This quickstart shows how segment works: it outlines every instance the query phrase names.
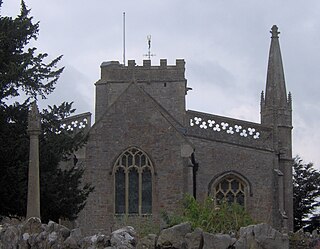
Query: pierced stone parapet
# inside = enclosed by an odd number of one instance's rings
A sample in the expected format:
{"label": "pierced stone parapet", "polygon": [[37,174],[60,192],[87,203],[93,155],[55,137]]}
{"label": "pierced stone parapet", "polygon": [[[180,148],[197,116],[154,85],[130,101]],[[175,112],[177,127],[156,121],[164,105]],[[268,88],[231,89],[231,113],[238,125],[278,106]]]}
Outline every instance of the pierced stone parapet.
{"label": "pierced stone parapet", "polygon": [[92,113],[89,112],[85,113],[69,117],[65,119],[63,119],[60,125],[60,129],[57,132],[58,134],[62,132],[62,130],[75,133],[82,131],[86,132],[90,129],[91,125],[91,114]]}
{"label": "pierced stone parapet", "polygon": [[256,123],[226,117],[193,111],[187,111],[188,124],[187,127],[187,135],[192,136],[199,137],[205,139],[213,140],[240,145],[259,148],[263,149],[272,150],[273,142],[273,137],[272,128]]}
{"label": "pierced stone parapet", "polygon": [[192,118],[190,118],[190,126],[192,127],[196,126],[200,128],[201,129],[210,130],[214,132],[224,132],[227,134],[236,136],[237,135],[244,138],[248,138],[259,139],[260,137],[260,133],[256,128],[250,127],[246,127],[239,124],[233,124],[226,122],[210,119],[209,119],[196,116]]}

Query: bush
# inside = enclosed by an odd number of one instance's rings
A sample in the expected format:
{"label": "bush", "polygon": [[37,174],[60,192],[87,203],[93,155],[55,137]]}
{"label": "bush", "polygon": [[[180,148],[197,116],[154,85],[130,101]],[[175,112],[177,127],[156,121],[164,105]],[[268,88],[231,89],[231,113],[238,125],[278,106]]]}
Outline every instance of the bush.
{"label": "bush", "polygon": [[312,249],[320,249],[320,236],[319,234],[315,234],[311,235],[310,233],[304,233],[302,229],[294,233],[290,233],[289,236],[290,249],[307,249],[305,248]]}
{"label": "bush", "polygon": [[171,215],[166,212],[162,212],[162,217],[167,224],[171,226],[184,222],[190,222],[193,229],[197,228],[201,228],[203,231],[211,233],[226,233],[237,232],[241,228],[255,223],[253,220],[240,204],[232,203],[234,204],[223,203],[218,206],[214,204],[214,200],[210,197],[206,198],[203,203],[198,203],[191,195],[186,195],[182,202],[183,206],[182,215],[176,214]]}

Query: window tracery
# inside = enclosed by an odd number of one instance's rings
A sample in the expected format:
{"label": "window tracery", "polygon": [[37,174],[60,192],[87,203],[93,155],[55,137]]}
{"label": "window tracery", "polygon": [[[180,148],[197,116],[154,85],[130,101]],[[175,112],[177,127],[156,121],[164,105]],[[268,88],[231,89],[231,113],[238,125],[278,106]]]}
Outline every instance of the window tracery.
{"label": "window tracery", "polygon": [[115,164],[113,172],[114,176],[115,194],[115,214],[133,214],[140,215],[152,213],[152,189],[153,167],[150,159],[144,152],[137,148],[129,148],[118,157]]}
{"label": "window tracery", "polygon": [[228,175],[219,180],[213,187],[213,191],[212,191],[214,199],[215,199],[215,203],[219,205],[223,202],[230,203],[228,204],[236,203],[241,204],[239,205],[246,207],[247,187],[244,181],[243,181],[237,177],[232,175]]}

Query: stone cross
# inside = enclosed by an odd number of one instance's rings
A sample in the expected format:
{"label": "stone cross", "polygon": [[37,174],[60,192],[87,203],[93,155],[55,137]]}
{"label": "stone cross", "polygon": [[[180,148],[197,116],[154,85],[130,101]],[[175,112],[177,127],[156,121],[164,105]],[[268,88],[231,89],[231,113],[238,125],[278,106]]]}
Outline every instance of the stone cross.
{"label": "stone cross", "polygon": [[29,164],[28,187],[27,214],[26,218],[35,217],[40,218],[40,187],[39,164],[39,136],[41,133],[41,119],[36,102],[32,102],[28,117],[28,127],[27,131],[30,137],[30,143]]}

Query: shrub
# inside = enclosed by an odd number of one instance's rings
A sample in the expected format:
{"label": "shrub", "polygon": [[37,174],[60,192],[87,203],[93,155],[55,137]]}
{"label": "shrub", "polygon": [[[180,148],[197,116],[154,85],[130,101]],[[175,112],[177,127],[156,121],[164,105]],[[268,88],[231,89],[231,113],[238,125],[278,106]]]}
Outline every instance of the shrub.
{"label": "shrub", "polygon": [[214,205],[214,200],[210,197],[206,198],[203,203],[198,202],[191,195],[186,195],[182,202],[183,206],[182,215],[176,214],[171,215],[166,212],[162,212],[162,217],[169,227],[178,224],[182,222],[190,222],[193,229],[198,227],[209,233],[227,233],[236,232],[242,227],[247,226],[254,223],[253,219],[249,215],[241,205],[235,203],[231,204],[225,203],[225,202],[219,205]]}

